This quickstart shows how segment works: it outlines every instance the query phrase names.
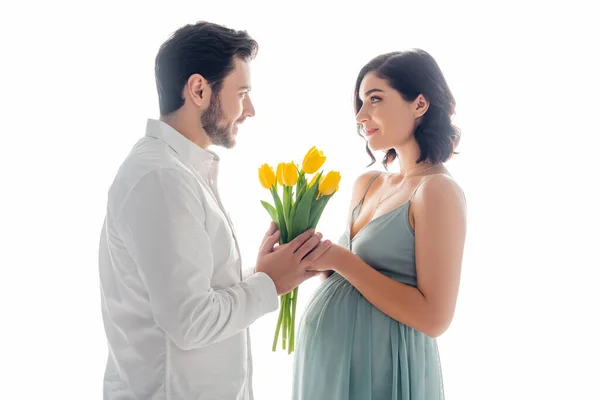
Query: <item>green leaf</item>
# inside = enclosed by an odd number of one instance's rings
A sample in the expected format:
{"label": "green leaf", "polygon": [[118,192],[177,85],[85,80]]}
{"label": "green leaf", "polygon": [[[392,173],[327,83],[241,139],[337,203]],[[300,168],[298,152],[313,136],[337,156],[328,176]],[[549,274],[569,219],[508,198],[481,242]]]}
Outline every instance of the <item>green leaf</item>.
{"label": "green leaf", "polygon": [[296,185],[296,197],[295,202],[298,202],[301,197],[303,193],[303,189],[305,188],[307,183],[305,178],[305,174],[302,170],[302,172],[299,171],[299,176],[298,181]]}
{"label": "green leaf", "polygon": [[290,230],[290,241],[294,239],[292,238],[295,238],[293,229],[294,223],[293,223],[296,213],[298,202],[295,202],[292,207],[291,211],[290,212],[290,216],[289,218],[291,222],[289,226]]}
{"label": "green leaf", "polygon": [[278,223],[278,218],[276,209],[269,203],[265,201],[261,200],[261,202],[263,206],[267,211],[274,222]]}
{"label": "green leaf", "polygon": [[291,216],[292,215],[292,211],[294,207],[293,198],[293,187],[288,187],[284,187],[284,192],[283,207],[284,217],[287,229],[288,240],[291,240],[292,236],[292,222],[293,220]]}
{"label": "green leaf", "polygon": [[290,194],[289,190],[290,188],[284,185],[283,190],[283,213],[285,220],[286,224],[289,228],[289,224],[290,200]]}
{"label": "green leaf", "polygon": [[286,216],[287,217],[286,224],[288,231],[288,239],[291,237],[292,233],[292,224],[293,218],[292,220],[291,214],[293,207],[293,187],[288,187],[287,207]]}
{"label": "green leaf", "polygon": [[279,195],[277,191],[273,188],[271,188],[271,192],[274,199],[275,204],[277,212],[278,219],[279,225],[278,227],[280,231],[280,244],[284,244],[288,242],[287,225],[284,216],[283,210],[283,206]]}
{"label": "green leaf", "polygon": [[314,229],[317,225],[324,210],[329,200],[333,195],[334,194],[326,196],[322,196],[318,201],[320,201],[317,206],[314,215],[311,211],[311,217],[309,223],[309,227]]}
{"label": "green leaf", "polygon": [[314,200],[311,208],[309,220],[309,223],[314,220],[315,216],[317,213],[321,208],[323,203],[325,202],[326,196],[322,196],[315,200]]}
{"label": "green leaf", "polygon": [[310,212],[314,197],[315,197],[319,185],[314,185],[308,189],[297,204],[296,210],[292,224],[293,228],[292,233],[292,237],[296,237],[301,233],[308,229],[309,224]]}
{"label": "green leaf", "polygon": [[304,186],[301,188],[301,192],[297,197],[295,202],[293,205],[290,215],[290,221],[294,221],[298,205],[301,202],[302,198],[303,197],[306,190],[306,186]]}
{"label": "green leaf", "polygon": [[306,181],[305,183],[301,184],[297,190],[296,202],[300,201],[301,199],[304,195],[306,191],[307,187]]}

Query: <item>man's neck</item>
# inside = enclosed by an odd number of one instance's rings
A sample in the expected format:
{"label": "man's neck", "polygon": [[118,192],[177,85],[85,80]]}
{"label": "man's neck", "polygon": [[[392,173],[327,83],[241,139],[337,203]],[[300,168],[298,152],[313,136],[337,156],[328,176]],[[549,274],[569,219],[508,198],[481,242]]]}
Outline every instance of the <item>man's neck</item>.
{"label": "man's neck", "polygon": [[211,145],[210,139],[206,134],[200,123],[199,118],[191,118],[184,115],[178,111],[168,116],[161,116],[160,121],[164,122],[189,140],[205,150]]}

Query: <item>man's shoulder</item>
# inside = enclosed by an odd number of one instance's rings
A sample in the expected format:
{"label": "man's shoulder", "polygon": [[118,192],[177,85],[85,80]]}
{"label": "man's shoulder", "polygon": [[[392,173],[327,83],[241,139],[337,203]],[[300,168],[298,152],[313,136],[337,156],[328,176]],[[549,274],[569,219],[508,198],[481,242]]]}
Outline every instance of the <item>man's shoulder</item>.
{"label": "man's shoulder", "polygon": [[183,179],[189,179],[193,176],[186,165],[178,158],[176,153],[170,147],[155,139],[144,137],[136,143],[121,164],[109,189],[109,199],[118,201],[123,199],[140,181],[142,178],[167,172],[176,174]]}

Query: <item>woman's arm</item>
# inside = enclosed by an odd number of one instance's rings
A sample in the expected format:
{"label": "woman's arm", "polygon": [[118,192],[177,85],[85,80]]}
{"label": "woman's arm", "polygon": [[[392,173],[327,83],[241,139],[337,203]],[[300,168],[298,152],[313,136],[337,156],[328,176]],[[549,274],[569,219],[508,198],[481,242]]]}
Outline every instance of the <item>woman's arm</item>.
{"label": "woman's arm", "polygon": [[400,283],[376,271],[351,252],[339,246],[332,246],[312,268],[333,269],[343,276],[372,304],[387,315],[432,337],[440,336],[449,326],[454,314],[459,285],[463,251],[466,233],[466,206],[462,192],[458,186],[451,178],[444,176],[436,176],[422,185],[421,189],[413,199],[411,206],[415,223],[415,248],[418,288]]}

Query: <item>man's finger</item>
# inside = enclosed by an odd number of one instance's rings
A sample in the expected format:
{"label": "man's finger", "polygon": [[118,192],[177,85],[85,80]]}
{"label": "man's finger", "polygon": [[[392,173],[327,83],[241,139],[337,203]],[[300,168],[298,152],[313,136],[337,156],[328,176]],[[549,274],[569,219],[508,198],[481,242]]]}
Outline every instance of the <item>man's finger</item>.
{"label": "man's finger", "polygon": [[274,246],[273,251],[274,252],[281,251],[279,250],[284,250],[287,246],[287,244],[281,244],[283,245],[278,245]]}
{"label": "man's finger", "polygon": [[276,225],[274,221],[271,221],[271,222],[267,231],[264,236],[262,241],[261,242],[261,246],[262,246],[269,236],[273,235],[275,233],[276,229]]}
{"label": "man's finger", "polygon": [[295,256],[300,260],[301,260],[314,249],[319,245],[322,237],[323,236],[319,233],[318,233],[314,235],[308,240],[295,252]]}
{"label": "man's finger", "polygon": [[279,240],[280,235],[280,231],[276,231],[275,233],[265,239],[259,251],[259,255],[265,255],[271,253],[275,245]]}
{"label": "man's finger", "polygon": [[330,249],[332,244],[330,240],[326,240],[322,242],[314,249],[314,250],[304,257],[303,262],[305,265],[309,265],[316,261],[317,259],[323,255],[326,251]]}
{"label": "man's finger", "polygon": [[289,243],[292,252],[296,252],[306,241],[312,237],[315,232],[315,230],[313,229],[309,229],[298,236]]}

